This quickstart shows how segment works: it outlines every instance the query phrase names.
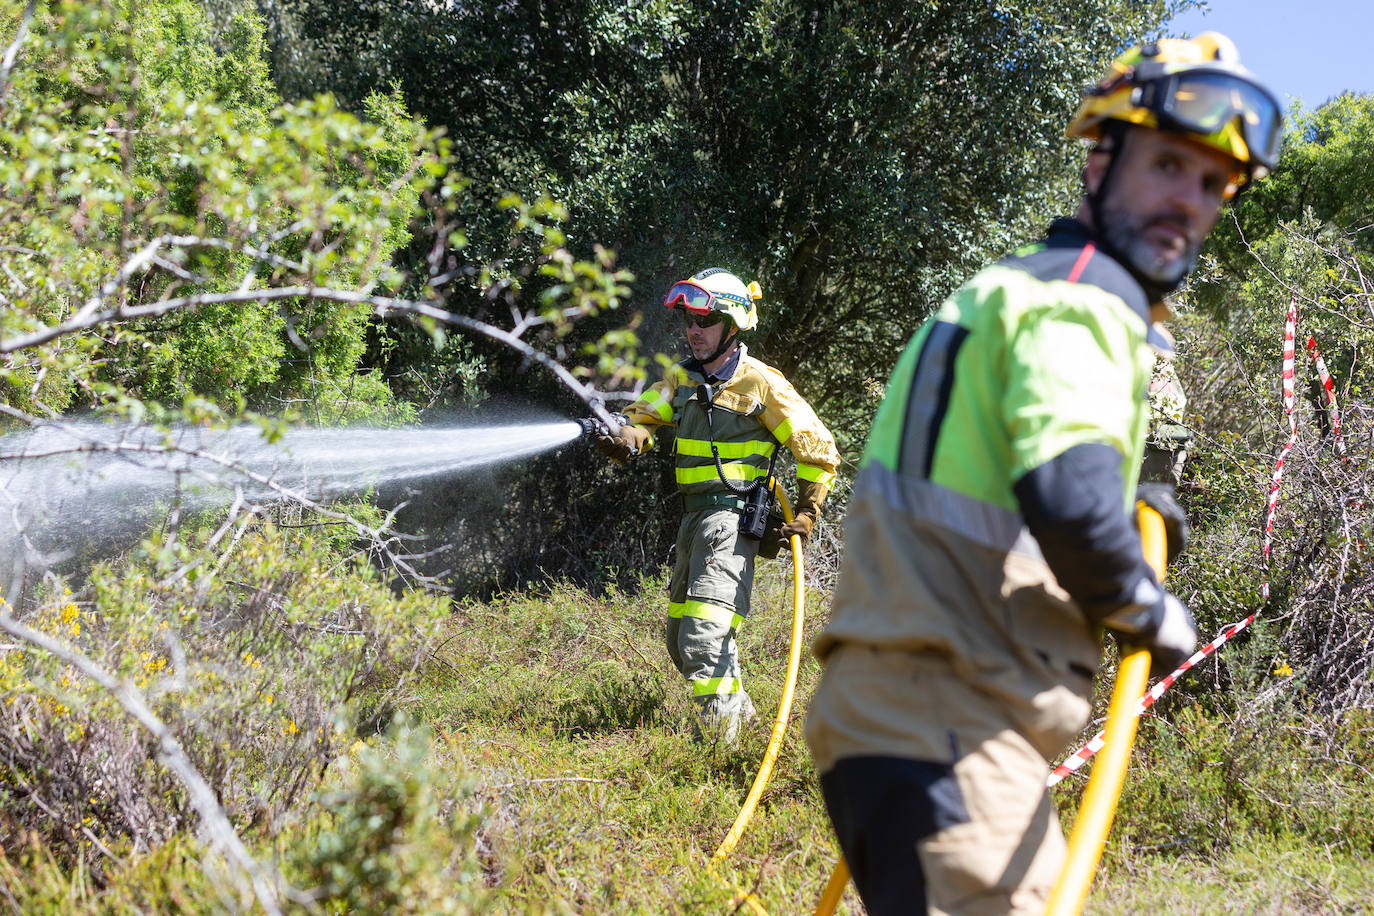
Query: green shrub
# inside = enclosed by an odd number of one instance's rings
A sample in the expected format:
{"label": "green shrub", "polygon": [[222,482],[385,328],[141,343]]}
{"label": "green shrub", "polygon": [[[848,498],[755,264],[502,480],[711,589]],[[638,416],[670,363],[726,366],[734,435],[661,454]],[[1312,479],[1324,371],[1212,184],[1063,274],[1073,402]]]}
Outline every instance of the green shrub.
{"label": "green shrub", "polygon": [[[29,625],[59,637],[138,690],[216,791],[220,804],[240,829],[272,831],[314,786],[325,763],[406,682],[407,674],[427,651],[447,607],[439,597],[413,590],[396,595],[364,559],[331,544],[330,527],[279,528],[260,523],[215,557],[191,536],[180,542],[147,541],[133,559],[101,565],[76,595],[58,587],[22,615]],[[198,821],[182,786],[157,761],[156,741],[134,726],[112,697],[63,662],[39,652],[11,649],[0,656],[0,845],[8,846],[33,831],[66,866],[98,849],[127,843],[140,852],[156,848]]]}
{"label": "green shrub", "polygon": [[421,916],[482,913],[483,880],[476,852],[479,817],[461,807],[472,786],[471,780],[435,764],[432,731],[398,722],[383,742],[358,744],[336,766],[329,785],[318,794],[309,809],[322,811],[317,827],[296,839],[291,850],[305,885],[326,913],[379,913]]}

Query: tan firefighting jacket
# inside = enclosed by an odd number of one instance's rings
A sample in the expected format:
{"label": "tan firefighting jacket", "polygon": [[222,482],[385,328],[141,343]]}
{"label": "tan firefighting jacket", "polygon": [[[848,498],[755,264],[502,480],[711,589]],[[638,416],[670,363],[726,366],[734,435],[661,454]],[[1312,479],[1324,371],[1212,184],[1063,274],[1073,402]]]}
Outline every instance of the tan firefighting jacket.
{"label": "tan firefighting jacket", "polygon": [[748,355],[741,342],[739,362],[731,378],[712,388],[710,425],[698,391],[707,379],[680,364],[624,411],[629,424],[651,429],[670,424],[677,430],[674,443],[676,483],[682,492],[689,495],[728,492],[717,471],[710,444],[714,441],[724,476],[738,487],[765,476],[773,452],[779,444],[786,446],[797,460],[797,477],[829,488],[835,477],[840,456],[832,435],[805,400],[779,371]]}

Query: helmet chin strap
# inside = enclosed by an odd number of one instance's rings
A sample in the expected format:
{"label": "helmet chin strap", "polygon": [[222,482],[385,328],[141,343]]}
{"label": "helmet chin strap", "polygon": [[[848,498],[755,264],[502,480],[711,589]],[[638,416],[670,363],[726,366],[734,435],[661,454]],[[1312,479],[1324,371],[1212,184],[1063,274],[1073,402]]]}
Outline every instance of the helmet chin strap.
{"label": "helmet chin strap", "polygon": [[703,366],[708,365],[726,352],[732,343],[738,341],[738,334],[734,328],[733,323],[730,323],[730,333],[723,336],[720,342],[712,353],[707,357],[699,359]]}
{"label": "helmet chin strap", "polygon": [[1109,156],[1108,164],[1096,190],[1085,193],[1093,220],[1091,235],[1097,247],[1124,267],[1142,288],[1151,304],[1164,301],[1165,297],[1179,288],[1192,269],[1191,265],[1173,282],[1160,281],[1144,274],[1137,266],[1127,252],[1122,251],[1109,240],[1104,215],[1104,203],[1110,183],[1116,173],[1127,132],[1126,126],[1116,121],[1106,121],[1103,126],[1103,139],[1110,139],[1113,145],[1107,150],[1098,149]]}

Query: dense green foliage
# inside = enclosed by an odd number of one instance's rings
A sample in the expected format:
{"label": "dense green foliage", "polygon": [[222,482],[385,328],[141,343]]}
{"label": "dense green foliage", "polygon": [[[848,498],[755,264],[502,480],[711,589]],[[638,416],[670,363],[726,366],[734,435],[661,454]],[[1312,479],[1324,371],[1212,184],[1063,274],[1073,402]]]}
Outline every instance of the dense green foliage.
{"label": "dense green foliage", "polygon": [[871,380],[883,381],[895,354],[923,316],[974,267],[1026,240],[1068,203],[1077,184],[1076,147],[1061,136],[1078,94],[1115,50],[1156,29],[1174,3],[1156,2],[816,2],[809,0],[658,0],[654,2],[476,2],[440,6],[423,0],[274,1],[264,4],[273,38],[273,73],[289,99],[329,89],[346,107],[393,85],[427,124],[446,127],[459,166],[492,190],[547,191],[568,205],[576,243],[610,245],[639,280],[635,297],[655,342],[667,347],[654,305],[668,284],[704,266],[719,265],[761,282],[764,292],[757,349],[821,405],[847,447],[857,447],[867,426]]}
{"label": "dense green foliage", "polygon": [[[262,26],[250,12],[237,16],[213,41],[203,15],[190,0],[144,3],[43,5],[33,23],[34,46],[11,75],[0,117],[1,182],[13,191],[0,200],[0,237],[7,267],[0,284],[7,307],[0,333],[10,339],[87,313],[116,308],[148,316],[113,327],[91,327],[4,357],[5,402],[22,411],[41,414],[78,408],[177,406],[192,399],[230,409],[246,406],[280,413],[300,397],[312,398],[317,412],[333,417],[352,416],[394,403],[384,386],[357,371],[365,343],[366,309],[299,299],[227,302],[159,312],[158,303],[238,289],[324,285],[364,288],[387,279],[391,252],[406,242],[420,189],[431,182],[432,140],[395,97],[371,96],[361,104],[371,124],[337,111],[327,98],[282,105],[266,75]],[[19,3],[6,3],[6,17],[17,19]]]}

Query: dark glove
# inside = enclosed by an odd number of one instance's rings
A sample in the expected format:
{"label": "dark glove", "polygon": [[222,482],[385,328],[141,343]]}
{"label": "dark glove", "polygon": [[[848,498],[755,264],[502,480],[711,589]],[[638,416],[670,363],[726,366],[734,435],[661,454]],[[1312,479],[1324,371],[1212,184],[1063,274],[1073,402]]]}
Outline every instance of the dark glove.
{"label": "dark glove", "polygon": [[615,435],[601,435],[596,438],[596,445],[599,451],[615,462],[623,464],[630,458],[647,449],[651,439],[650,433],[644,428],[626,424]]}
{"label": "dark glove", "polygon": [[780,525],[776,530],[776,535],[782,542],[789,542],[790,536],[797,535],[803,548],[808,544],[811,535],[819,519],[821,508],[828,494],[829,488],[827,484],[798,479],[799,493],[793,520]]}
{"label": "dark glove", "polygon": [[790,537],[795,536],[799,537],[803,549],[807,544],[817,519],[811,514],[796,514],[792,521],[784,523],[777,528],[779,540],[789,542]]}
{"label": "dark glove", "polygon": [[1186,515],[1174,495],[1174,489],[1171,485],[1163,483],[1143,483],[1138,485],[1136,498],[1161,516],[1165,526],[1167,557],[1167,563],[1172,566],[1177,557],[1186,547],[1189,535],[1189,526]]}
{"label": "dark glove", "polygon": [[1151,678],[1157,678],[1171,673],[1194,653],[1197,642],[1196,624],[1187,606],[1170,593],[1159,590],[1159,598],[1148,609],[1135,605],[1116,613],[1103,621],[1121,643],[1148,648],[1151,653]]}

